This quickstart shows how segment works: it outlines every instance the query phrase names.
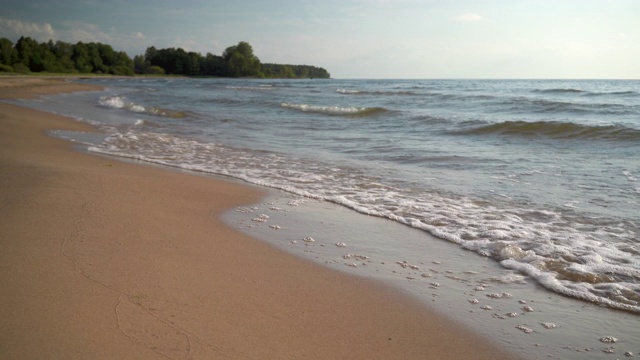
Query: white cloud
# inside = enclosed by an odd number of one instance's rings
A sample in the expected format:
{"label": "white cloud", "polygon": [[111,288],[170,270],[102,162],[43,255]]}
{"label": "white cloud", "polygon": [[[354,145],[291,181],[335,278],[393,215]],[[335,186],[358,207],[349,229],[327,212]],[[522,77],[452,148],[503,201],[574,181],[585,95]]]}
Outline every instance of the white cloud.
{"label": "white cloud", "polygon": [[22,36],[31,37],[39,41],[46,41],[55,38],[56,34],[50,23],[38,23],[26,22],[17,20],[0,18],[0,32],[4,37],[11,38],[17,38]]}
{"label": "white cloud", "polygon": [[483,17],[477,14],[473,13],[466,13],[455,18],[453,19],[459,22],[475,22],[483,20]]}
{"label": "white cloud", "polygon": [[113,41],[113,37],[100,29],[97,25],[80,22],[69,22],[65,23],[70,29],[60,34],[64,41],[68,41],[74,43],[81,41],[82,42],[93,42],[110,43]]}
{"label": "white cloud", "polygon": [[78,42],[98,42],[111,45],[117,51],[125,51],[133,55],[142,52],[146,47],[149,40],[142,32],[137,32],[125,34],[118,34],[116,29],[103,30],[100,26],[93,24],[82,22],[64,22],[55,31],[50,23],[35,23],[3,18],[0,17],[0,37],[5,37],[14,42],[18,40],[21,36],[30,37],[40,42],[45,42],[49,40],[68,42],[74,44]]}

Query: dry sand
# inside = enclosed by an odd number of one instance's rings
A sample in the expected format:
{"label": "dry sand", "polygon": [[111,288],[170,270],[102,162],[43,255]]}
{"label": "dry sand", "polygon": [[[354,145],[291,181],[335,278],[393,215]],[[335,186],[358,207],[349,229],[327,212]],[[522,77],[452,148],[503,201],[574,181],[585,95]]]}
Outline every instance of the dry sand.
{"label": "dry sand", "polygon": [[[232,182],[123,162],[74,151],[68,143],[45,136],[46,129],[90,130],[88,126],[54,115],[0,103],[0,359],[418,359],[506,359],[512,357],[417,302],[382,285],[336,272],[284,253],[227,227],[218,218],[227,209],[260,201],[262,194],[258,189]],[[92,88],[53,79],[0,78],[0,98],[79,90]]]}

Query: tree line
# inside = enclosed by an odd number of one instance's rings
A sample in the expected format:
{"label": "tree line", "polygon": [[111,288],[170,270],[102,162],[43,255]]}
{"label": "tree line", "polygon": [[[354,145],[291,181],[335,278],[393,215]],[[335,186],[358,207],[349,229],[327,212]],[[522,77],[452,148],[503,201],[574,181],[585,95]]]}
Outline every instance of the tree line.
{"label": "tree line", "polygon": [[131,59],[124,51],[117,52],[110,45],[92,42],[88,43],[79,42],[74,44],[51,40],[40,43],[29,37],[22,37],[14,44],[7,38],[0,38],[0,72],[14,72],[18,73],[41,72],[91,74],[106,74],[130,76],[136,74],[203,76],[237,77],[288,78],[329,78],[330,74],[323,68],[305,65],[262,64],[258,57],[254,55],[251,45],[246,42],[240,42],[236,45],[227,48],[221,56],[208,53],[204,56],[199,53],[186,51],[180,48],[171,48],[157,49],[153,46],[147,48],[144,55],[138,55]]}

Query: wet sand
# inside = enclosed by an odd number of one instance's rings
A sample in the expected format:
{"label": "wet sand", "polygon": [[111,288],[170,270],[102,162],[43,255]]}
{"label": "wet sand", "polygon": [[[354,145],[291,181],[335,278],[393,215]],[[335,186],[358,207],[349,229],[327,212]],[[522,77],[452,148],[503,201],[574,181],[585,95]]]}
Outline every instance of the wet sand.
{"label": "wet sand", "polygon": [[[408,296],[380,284],[331,270],[285,253],[226,226],[218,217],[229,208],[257,203],[265,195],[260,189],[216,178],[188,174],[81,153],[66,142],[45,136],[46,129],[91,131],[90,127],[63,117],[0,103],[0,320],[0,359],[226,359],[503,359],[514,358]],[[0,77],[0,98],[96,89],[54,79]]]}

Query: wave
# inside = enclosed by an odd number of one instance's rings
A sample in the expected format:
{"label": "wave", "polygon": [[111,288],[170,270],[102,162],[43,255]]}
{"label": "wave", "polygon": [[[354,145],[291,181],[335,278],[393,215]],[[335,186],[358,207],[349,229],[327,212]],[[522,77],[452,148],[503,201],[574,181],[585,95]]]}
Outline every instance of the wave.
{"label": "wave", "polygon": [[136,113],[175,118],[183,118],[188,116],[187,112],[169,110],[156,107],[147,107],[128,101],[124,98],[119,96],[104,96],[99,99],[98,103],[103,107],[127,110]]}
{"label": "wave", "polygon": [[540,121],[536,122],[514,121],[508,121],[500,123],[492,124],[459,131],[456,133],[466,135],[504,135],[526,137],[539,137],[557,139],[584,139],[614,141],[636,141],[640,140],[640,130],[626,127],[621,125],[595,126],[582,125],[573,123]]}
{"label": "wave", "polygon": [[300,111],[304,112],[315,113],[338,116],[367,116],[379,114],[387,111],[386,109],[379,107],[349,107],[327,106],[322,106],[303,104],[296,104],[282,103],[281,107]]}
{"label": "wave", "polygon": [[134,112],[142,113],[146,111],[145,107],[134,103],[126,101],[125,99],[119,96],[103,96],[98,101],[101,106],[118,109],[125,109]]}
{"label": "wave", "polygon": [[336,92],[340,94],[347,95],[416,95],[416,93],[412,91],[377,91],[359,90],[341,89],[337,89]]}
{"label": "wave", "polygon": [[275,88],[270,84],[261,84],[263,85],[253,86],[226,86],[225,88],[229,90],[244,91],[263,91],[274,90]]}
{"label": "wave", "polygon": [[[415,192],[395,182],[391,185],[366,176],[356,168],[346,167],[336,168],[335,164],[309,163],[303,159],[294,159],[267,151],[259,152],[179,137],[164,133],[141,132],[134,128],[124,133],[112,133],[101,145],[89,147],[89,151],[145,161],[189,170],[235,177],[251,183],[279,189],[310,198],[329,201],[368,215],[389,219],[427,232],[497,261],[504,267],[525,273],[549,290],[586,301],[640,314],[640,265],[637,260],[638,249],[634,242],[637,229],[635,225],[625,229],[615,220],[584,218],[563,214],[552,209],[543,210],[526,207],[498,208],[490,202],[420,190]],[[597,233],[590,229],[599,228]],[[467,158],[460,161],[474,161]]]}
{"label": "wave", "polygon": [[635,91],[616,91],[614,92],[591,92],[584,95],[587,96],[609,96],[613,95],[620,96],[631,96],[640,95],[640,93]]}
{"label": "wave", "polygon": [[541,89],[531,90],[535,93],[552,94],[575,94],[585,96],[602,96],[623,95],[621,96],[630,95],[639,95],[640,93],[633,91],[623,91],[601,92],[589,91],[571,88],[555,88],[551,89]]}
{"label": "wave", "polygon": [[523,97],[514,97],[503,102],[501,104],[512,107],[508,110],[518,113],[523,112],[530,112],[547,114],[550,113],[590,114],[609,115],[625,115],[636,114],[638,110],[633,107],[620,104],[610,103],[582,103],[563,101],[557,101],[541,99],[534,99]]}
{"label": "wave", "polygon": [[533,90],[533,92],[538,93],[563,94],[562,93],[570,94],[573,93],[585,93],[586,91],[570,88],[554,88],[552,89],[539,89]]}

